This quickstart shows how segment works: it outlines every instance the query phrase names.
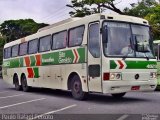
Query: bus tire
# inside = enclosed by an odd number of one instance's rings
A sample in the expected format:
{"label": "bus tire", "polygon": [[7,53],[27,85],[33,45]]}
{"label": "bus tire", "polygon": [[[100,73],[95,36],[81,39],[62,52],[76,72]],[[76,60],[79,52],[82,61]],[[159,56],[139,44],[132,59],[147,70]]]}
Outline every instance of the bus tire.
{"label": "bus tire", "polygon": [[15,89],[18,91],[22,90],[21,89],[21,85],[19,83],[18,75],[16,73],[13,78],[13,82],[15,86]]}
{"label": "bus tire", "polygon": [[24,92],[28,92],[29,91],[29,87],[27,83],[27,79],[25,75],[22,75],[21,80],[22,88]]}
{"label": "bus tire", "polygon": [[76,75],[72,78],[71,89],[72,95],[74,99],[78,100],[82,100],[86,99],[87,93],[82,90],[82,85],[80,79],[78,75]]}
{"label": "bus tire", "polygon": [[120,93],[112,94],[113,97],[117,99],[119,99],[123,97],[126,93],[125,91],[124,93]]}

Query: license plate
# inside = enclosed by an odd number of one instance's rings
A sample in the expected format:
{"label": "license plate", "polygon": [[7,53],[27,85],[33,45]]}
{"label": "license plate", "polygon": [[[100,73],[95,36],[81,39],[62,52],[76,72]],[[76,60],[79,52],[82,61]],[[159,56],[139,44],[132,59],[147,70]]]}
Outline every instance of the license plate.
{"label": "license plate", "polygon": [[140,86],[132,86],[131,90],[139,90],[140,88]]}

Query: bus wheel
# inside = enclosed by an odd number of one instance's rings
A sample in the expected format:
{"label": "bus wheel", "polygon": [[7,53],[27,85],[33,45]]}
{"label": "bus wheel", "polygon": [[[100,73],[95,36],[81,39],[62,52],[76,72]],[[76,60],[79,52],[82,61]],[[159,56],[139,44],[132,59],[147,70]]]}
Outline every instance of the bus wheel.
{"label": "bus wheel", "polygon": [[123,97],[126,93],[124,92],[125,93],[120,93],[112,94],[113,97],[117,99],[119,99]]}
{"label": "bus wheel", "polygon": [[71,90],[73,98],[79,100],[84,100],[86,98],[87,94],[88,93],[83,92],[82,87],[82,86],[79,76],[75,75],[72,80],[71,86]]}
{"label": "bus wheel", "polygon": [[14,75],[13,82],[14,80],[15,89],[18,91],[22,90],[21,89],[21,85],[19,83],[18,76],[16,75]]}
{"label": "bus wheel", "polygon": [[21,82],[23,91],[26,92],[30,91],[29,90],[29,86],[27,84],[27,79],[25,75],[22,75]]}

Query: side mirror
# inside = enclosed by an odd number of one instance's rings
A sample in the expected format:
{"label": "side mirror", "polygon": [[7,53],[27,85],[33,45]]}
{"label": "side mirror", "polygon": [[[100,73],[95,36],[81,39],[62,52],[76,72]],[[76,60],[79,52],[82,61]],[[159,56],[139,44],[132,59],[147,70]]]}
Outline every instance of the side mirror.
{"label": "side mirror", "polygon": [[108,28],[106,24],[104,27],[103,25],[102,32],[102,39],[103,43],[107,43],[108,41],[108,36],[107,38],[108,34]]}

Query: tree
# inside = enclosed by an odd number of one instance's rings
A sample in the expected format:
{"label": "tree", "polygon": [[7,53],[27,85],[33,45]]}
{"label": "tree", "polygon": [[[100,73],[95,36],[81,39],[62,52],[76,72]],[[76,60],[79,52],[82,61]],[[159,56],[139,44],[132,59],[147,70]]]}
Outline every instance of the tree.
{"label": "tree", "polygon": [[154,0],[142,0],[142,1],[137,4],[138,5],[132,4],[132,8],[131,9],[127,8],[124,9],[124,13],[131,16],[134,16],[143,18],[149,21],[149,25],[150,24],[152,29],[153,39],[160,39],[160,17],[159,12],[160,14],[160,4],[159,4]]}
{"label": "tree", "polygon": [[156,40],[160,39],[160,13],[159,15],[160,11],[160,6],[158,3],[157,6],[156,6],[150,10],[150,12],[145,16],[145,20],[146,18],[149,22],[152,28],[152,31],[154,36],[153,36],[155,40],[158,39]]}
{"label": "tree", "polygon": [[73,4],[69,5],[71,4],[65,5],[67,6],[74,9],[74,11],[69,12],[70,15],[76,17],[85,17],[83,16],[88,15],[96,13],[100,13],[104,11],[106,9],[108,9],[120,14],[123,14],[123,12],[114,5],[116,5],[115,0],[72,0],[71,3]]}
{"label": "tree", "polygon": [[6,42],[6,37],[4,36],[0,36],[0,47],[3,47]]}
{"label": "tree", "polygon": [[30,19],[22,19],[18,20],[12,20],[4,21],[0,26],[0,31],[2,35],[2,36],[6,36],[6,42],[8,42],[24,37],[31,34],[36,33],[39,28],[47,26],[47,24],[41,23],[36,23],[34,20]]}
{"label": "tree", "polygon": [[132,8],[131,9],[127,8],[124,9],[124,14],[128,15],[133,16],[144,18],[151,10],[151,9],[157,5],[156,1],[154,0],[143,0],[140,2],[138,2],[137,6],[136,3],[131,4]]}
{"label": "tree", "polygon": [[0,66],[2,64],[3,56],[3,47],[6,41],[6,37],[0,35]]}

